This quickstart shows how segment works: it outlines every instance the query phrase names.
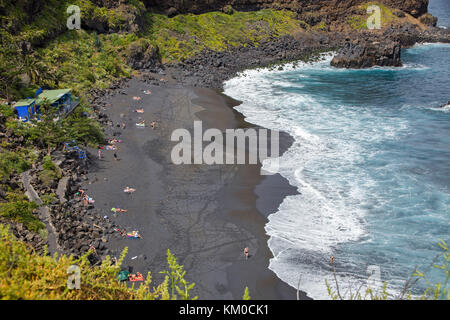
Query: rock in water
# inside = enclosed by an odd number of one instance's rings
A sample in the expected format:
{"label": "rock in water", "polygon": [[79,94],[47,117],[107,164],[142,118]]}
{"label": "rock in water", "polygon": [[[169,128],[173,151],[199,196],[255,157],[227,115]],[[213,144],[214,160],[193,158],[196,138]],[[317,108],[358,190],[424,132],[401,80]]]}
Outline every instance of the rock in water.
{"label": "rock in water", "polygon": [[346,42],[343,48],[341,48],[331,62],[332,66],[340,68],[352,68],[356,69],[365,68],[369,68],[375,66],[393,66],[397,67],[402,66],[401,57],[401,46],[399,42],[388,40],[382,42],[376,41],[371,41],[358,40],[351,42]]}

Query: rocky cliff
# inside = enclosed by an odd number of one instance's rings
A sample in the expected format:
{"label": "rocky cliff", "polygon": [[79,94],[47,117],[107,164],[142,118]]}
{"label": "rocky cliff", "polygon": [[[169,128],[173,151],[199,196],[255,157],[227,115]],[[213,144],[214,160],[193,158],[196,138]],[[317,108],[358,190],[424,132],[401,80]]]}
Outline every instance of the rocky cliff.
{"label": "rocky cliff", "polygon": [[[338,10],[345,10],[356,5],[368,2],[365,0],[144,0],[145,5],[150,9],[155,11],[173,15],[179,13],[201,13],[211,11],[220,10],[229,5],[238,10],[253,10],[265,8],[283,9],[289,9],[300,13],[303,11],[315,11],[332,12]],[[379,2],[393,8],[398,9],[417,17],[427,12],[427,9],[429,0],[381,0]],[[109,0],[103,0],[105,3]]]}

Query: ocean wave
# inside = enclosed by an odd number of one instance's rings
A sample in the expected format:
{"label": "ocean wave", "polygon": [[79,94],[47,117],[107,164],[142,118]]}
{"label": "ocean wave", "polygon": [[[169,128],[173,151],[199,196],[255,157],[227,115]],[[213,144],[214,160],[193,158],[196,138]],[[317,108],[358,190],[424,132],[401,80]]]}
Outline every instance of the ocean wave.
{"label": "ocean wave", "polygon": [[[300,278],[300,288],[316,299],[329,299],[324,279],[333,283],[333,274],[328,262],[331,255],[338,257],[336,268],[340,286],[346,290],[367,283],[366,264],[381,264],[384,271],[396,268],[384,277],[392,286],[388,291],[393,295],[397,292],[409,271],[411,257],[418,259],[417,246],[426,241],[427,234],[409,240],[404,234],[406,226],[418,231],[421,227],[419,212],[425,215],[429,212],[427,199],[437,199],[432,205],[446,208],[445,195],[435,188],[415,179],[416,175],[429,175],[429,169],[409,162],[408,154],[403,154],[403,141],[417,136],[414,128],[426,126],[412,124],[424,120],[420,105],[425,103],[409,96],[407,100],[390,100],[386,105],[383,96],[389,97],[390,84],[402,84],[412,77],[422,77],[414,72],[403,73],[402,70],[421,70],[430,68],[416,56],[400,68],[374,68],[366,70],[335,69],[329,65],[334,53],[328,53],[321,61],[286,65],[282,70],[272,69],[247,70],[224,84],[225,94],[244,102],[235,108],[244,115],[247,121],[274,130],[282,130],[294,137],[294,142],[278,161],[278,167],[270,160],[265,160],[262,165],[266,171],[281,173],[301,194],[286,197],[276,212],[269,216],[265,229],[269,237],[269,247],[273,254],[269,267],[284,281],[296,289]],[[440,224],[439,214],[433,213],[433,223]],[[439,228],[429,227],[432,232],[440,236]],[[447,113],[449,106],[438,109]],[[352,99],[356,95],[363,99]]]}
{"label": "ocean wave", "polygon": [[[277,212],[269,216],[269,221],[266,226],[266,232],[270,237],[269,246],[274,256],[270,263],[270,267],[284,281],[295,287],[290,270],[281,268],[286,253],[294,251],[306,258],[298,266],[300,270],[308,270],[306,262],[313,256],[319,261],[327,261],[337,245],[342,242],[355,241],[364,234],[363,212],[349,207],[344,196],[345,191],[340,189],[336,183],[316,184],[310,175],[311,163],[320,163],[325,157],[340,158],[347,162],[357,161],[360,155],[356,145],[341,145],[339,149],[334,143],[317,135],[298,125],[293,110],[300,105],[305,113],[316,113],[319,103],[309,96],[296,93],[284,94],[283,117],[277,112],[279,103],[276,94],[276,82],[267,75],[280,74],[280,71],[258,70],[251,70],[225,83],[225,94],[245,102],[235,109],[244,114],[247,121],[272,129],[282,129],[294,137],[295,143],[280,159],[279,173],[288,179],[289,183],[298,188],[300,195],[291,196],[284,199]],[[315,298],[325,298],[326,290],[325,285],[322,281],[322,291],[316,293],[313,284],[304,282],[301,287]],[[314,64],[303,64],[303,70],[317,67],[322,68],[331,58],[327,56],[328,61]],[[269,159],[262,164],[265,170],[273,172],[274,168]],[[302,275],[309,278],[312,273],[306,272]],[[362,190],[354,190],[355,194],[362,193]],[[295,69],[285,69],[284,73]],[[326,279],[323,274],[319,279]]]}
{"label": "ocean wave", "polygon": [[440,112],[449,113],[450,113],[450,103],[448,104],[443,106],[430,108],[431,110]]}

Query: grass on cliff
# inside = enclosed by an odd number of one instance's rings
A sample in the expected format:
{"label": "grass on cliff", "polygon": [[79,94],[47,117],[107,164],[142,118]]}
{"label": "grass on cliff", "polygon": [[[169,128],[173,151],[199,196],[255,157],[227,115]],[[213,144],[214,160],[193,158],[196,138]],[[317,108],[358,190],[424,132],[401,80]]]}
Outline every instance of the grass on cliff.
{"label": "grass on cliff", "polygon": [[295,14],[290,11],[279,11],[267,9],[253,12],[240,12],[236,11],[232,14],[227,14],[220,12],[211,12],[198,15],[184,14],[169,18],[165,15],[153,14],[147,14],[148,29],[144,32],[143,36],[149,39],[159,47],[164,62],[172,62],[191,57],[205,49],[217,51],[222,51],[231,47],[244,46],[251,44],[257,46],[263,40],[290,34],[302,28],[304,24],[294,18]]}
{"label": "grass on cliff", "polygon": [[16,174],[20,174],[27,170],[31,168],[31,166],[35,159],[35,156],[31,149],[25,148],[21,148],[13,150],[15,151],[8,150],[8,144],[3,142],[0,148],[0,181],[6,180],[10,179],[12,175]]}
{"label": "grass on cliff", "polygon": [[19,192],[8,192],[6,197],[7,202],[3,203],[0,203],[0,216],[7,219],[18,223],[22,223],[27,229],[37,233],[44,230],[45,226],[33,213],[38,207],[36,203],[29,201],[26,196],[25,196]]}
{"label": "grass on cliff", "polygon": [[[397,17],[393,14],[392,9],[378,2],[369,2],[363,4],[358,7],[365,12],[367,12],[368,7],[374,5],[380,7],[381,19],[381,26],[383,27],[394,21]],[[353,29],[358,30],[368,30],[367,24],[367,20],[369,16],[373,14],[373,12],[369,14],[369,13],[362,15],[354,15],[347,18],[347,22]]]}
{"label": "grass on cliff", "polygon": [[[81,10],[82,27],[86,22],[103,25],[106,29],[118,31],[125,27],[127,8],[134,8],[138,10],[144,10],[141,1],[131,1],[128,7],[109,9],[95,5],[92,1],[84,0],[50,0],[42,3],[42,8],[36,13],[32,13],[26,6],[30,3],[20,1],[14,5],[10,1],[0,2],[0,98],[11,99],[17,99],[31,95],[36,88],[45,85],[56,88],[68,87],[74,89],[75,94],[81,94],[92,86],[102,88],[113,79],[129,75],[130,70],[121,57],[130,40],[137,37],[133,34],[111,34],[98,36],[92,32],[68,30],[66,25],[68,16],[66,10],[69,5],[78,5]],[[31,53],[26,50],[27,43],[32,45],[34,49]]]}
{"label": "grass on cliff", "polygon": [[0,1],[0,12],[5,12],[0,17],[1,26],[0,35],[9,39],[13,36],[16,40],[27,41],[33,44],[41,43],[46,40],[53,38],[58,34],[67,30],[66,26],[68,17],[67,8],[72,5],[76,5],[80,8],[82,24],[90,22],[103,25],[108,30],[120,31],[125,26],[127,10],[134,9],[140,11],[146,10],[142,2],[137,0],[127,1],[127,7],[108,8],[99,6],[92,0],[45,0],[47,1],[40,1],[41,9],[35,13],[30,11],[30,1]]}
{"label": "grass on cliff", "polygon": [[89,88],[106,88],[111,81],[123,77],[129,77],[131,70],[124,61],[125,50],[132,41],[138,38],[132,34],[121,35],[117,34],[99,35],[81,30],[79,31],[69,31],[53,40],[45,47],[38,49],[24,60],[31,60],[22,72],[28,75],[34,88],[45,85],[55,88],[71,88],[74,95],[82,96]]}
{"label": "grass on cliff", "polygon": [[[263,10],[254,12],[235,12],[231,14],[212,12],[199,15],[185,14],[169,18],[163,15],[146,13],[146,26],[142,34],[124,33],[97,34],[91,31],[81,30],[67,30],[66,26],[65,1],[52,8],[48,3],[29,25],[25,25],[14,32],[0,29],[2,38],[0,50],[0,97],[8,99],[17,99],[31,96],[36,89],[44,85],[54,88],[72,88],[75,95],[83,96],[89,88],[105,88],[114,80],[123,77],[129,77],[133,71],[126,63],[129,47],[144,37],[160,48],[160,54],[163,62],[172,62],[191,57],[205,49],[222,51],[232,47],[252,45],[256,46],[264,40],[294,33],[305,27],[305,23],[295,19],[292,11]],[[122,18],[117,18],[115,11],[96,7],[89,1],[83,1],[80,5],[85,18],[106,19],[111,28],[124,22]],[[37,46],[33,52],[23,53],[20,48],[24,40],[34,42],[44,41],[44,45]],[[9,18],[11,24],[23,18],[23,14],[16,13],[16,18]],[[53,16],[47,24],[43,24],[47,16]],[[52,33],[57,34],[52,39]]]}
{"label": "grass on cliff", "polygon": [[[185,271],[168,249],[167,255],[168,269],[162,273],[166,274],[164,282],[151,289],[152,280],[151,273],[147,274],[145,283],[138,288],[133,287],[128,288],[125,283],[119,281],[117,277],[128,249],[125,248],[117,263],[113,263],[108,256],[100,266],[91,266],[88,261],[88,253],[79,259],[63,255],[57,258],[56,256],[39,255],[13,236],[4,225],[0,225],[0,299],[9,300],[25,299],[30,300],[159,300],[182,299],[186,300],[195,299],[190,293],[195,284],[185,281]],[[80,267],[80,289],[68,289],[68,281],[75,284],[69,277],[76,275],[68,272],[73,265]]]}

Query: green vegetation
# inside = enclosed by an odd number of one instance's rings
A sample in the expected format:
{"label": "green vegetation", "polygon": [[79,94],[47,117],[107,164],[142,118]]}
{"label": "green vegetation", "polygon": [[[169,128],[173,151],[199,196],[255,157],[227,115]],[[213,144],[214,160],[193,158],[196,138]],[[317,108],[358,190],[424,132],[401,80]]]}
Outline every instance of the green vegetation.
{"label": "green vegetation", "polygon": [[248,287],[245,287],[243,298],[243,300],[251,300],[251,297],[250,296]]}
{"label": "green vegetation", "polygon": [[[170,250],[167,250],[167,260],[169,268],[169,271],[163,271],[159,273],[166,275],[166,281],[168,278],[170,285],[171,291],[170,291],[172,299],[177,300],[177,292],[182,300],[190,300],[190,292],[194,287],[196,283],[190,283],[185,280],[186,271],[183,270],[183,266],[179,265],[175,257],[171,254]],[[197,297],[194,297],[193,300],[197,300]],[[181,289],[179,285],[182,285]]]}
{"label": "green vegetation", "polygon": [[[116,263],[112,263],[109,257],[98,267],[90,265],[87,258],[90,252],[78,259],[64,255],[59,257],[37,254],[9,233],[5,226],[0,225],[0,299],[8,299],[71,300],[164,300],[177,299],[176,295],[171,294],[169,289],[173,284],[171,279],[175,279],[179,283],[183,283],[192,288],[194,284],[189,284],[184,278],[185,273],[182,266],[178,265],[175,259],[168,256],[168,265],[172,273],[175,269],[177,274],[172,278],[168,275],[163,282],[154,288],[150,288],[152,281],[151,272],[147,275],[145,283],[136,289],[134,285],[130,288],[116,278],[121,268],[121,264],[127,253],[126,247]],[[80,289],[69,290],[67,284],[69,275],[67,272],[69,267],[74,265],[80,267]],[[191,299],[188,293],[179,296],[184,299]]]}
{"label": "green vegetation", "polygon": [[149,39],[159,47],[164,62],[172,62],[191,57],[205,49],[220,51],[241,45],[245,46],[251,44],[257,46],[262,40],[294,33],[301,28],[302,23],[294,18],[294,13],[290,11],[279,11],[266,9],[261,11],[251,12],[241,12],[235,11],[232,15],[219,12],[212,12],[199,15],[188,14],[178,15],[172,18],[163,15],[153,14],[147,14],[147,23],[150,27],[146,31],[143,36]]}
{"label": "green vegetation", "polygon": [[[88,145],[93,147],[104,142],[104,135],[100,124],[92,118],[85,116],[86,112],[88,115],[92,112],[90,108],[83,106],[78,107],[74,112],[67,117],[54,122],[56,115],[54,108],[43,105],[41,108],[41,113],[40,120],[34,119],[26,123],[16,121],[13,116],[9,118],[6,123],[6,127],[12,130],[16,136],[22,136],[24,139],[23,145],[29,148],[37,147],[40,148],[46,148],[49,152],[53,148],[65,142],[75,140],[80,144]],[[2,167],[0,159],[0,173]]]}
{"label": "green vegetation", "polygon": [[13,174],[20,174],[29,169],[30,169],[32,164],[35,159],[35,156],[29,149],[23,148],[13,151],[6,150],[0,147],[0,181],[5,180],[9,180]]}
{"label": "green vegetation", "polygon": [[[375,1],[376,2],[369,2],[361,5],[360,8],[366,12],[369,7],[373,5],[380,7],[381,17],[381,26],[385,26],[395,20],[396,18],[391,9],[384,5],[380,3]],[[363,30],[368,29],[367,24],[367,20],[370,14],[365,14],[363,15],[354,15],[347,18],[347,22],[353,29],[358,30]]]}
{"label": "green vegetation", "polygon": [[49,193],[51,194],[46,194],[41,196],[41,199],[44,205],[49,205],[56,201],[57,201],[56,195],[53,193]]}
{"label": "green vegetation", "polygon": [[347,21],[352,28],[356,30],[362,30],[367,29],[367,16],[352,16],[348,18]]}
{"label": "green vegetation", "polygon": [[450,300],[450,290],[449,292],[448,287],[450,276],[450,257],[449,248],[446,242],[445,243],[442,239],[438,244],[442,251],[442,254],[440,258],[440,262],[438,264],[434,264],[433,267],[438,270],[444,273],[444,282],[432,283],[428,280],[427,275],[423,272],[416,270],[413,274],[413,276],[419,279],[423,279],[427,285],[427,289],[426,289],[421,297],[423,300],[429,299],[434,300],[443,299]]}
{"label": "green vegetation", "polygon": [[[450,255],[448,246],[442,239],[438,244],[438,245],[442,251],[437,264],[433,262],[433,267],[437,270],[442,272],[444,281],[443,282],[431,283],[428,279],[425,273],[418,270],[414,271],[411,278],[406,283],[398,299],[402,299],[411,300],[415,299],[424,300],[450,300],[450,292],[448,291],[448,287],[450,275]],[[325,280],[329,296],[334,300],[388,300],[390,297],[387,290],[388,284],[385,282],[381,291],[379,292],[374,292],[370,287],[366,288],[364,292],[360,292],[360,288],[353,293],[350,291],[348,295],[343,295],[340,290],[335,271],[334,270],[335,289]],[[420,280],[424,280],[426,284],[426,288],[418,298],[413,298],[411,291],[412,287]]]}
{"label": "green vegetation", "polygon": [[39,232],[41,229],[45,228],[44,224],[38,220],[32,212],[38,207],[36,203],[28,201],[26,196],[13,192],[8,192],[7,195],[7,203],[0,203],[0,216],[6,218],[10,220],[24,224],[28,229],[35,232]]}
{"label": "green vegetation", "polygon": [[59,167],[58,169],[52,161],[51,156],[48,155],[43,158],[42,164],[43,170],[39,173],[39,177],[41,181],[44,186],[51,186],[62,177]]}
{"label": "green vegetation", "polygon": [[93,87],[102,88],[106,88],[112,80],[130,76],[131,70],[125,63],[125,51],[128,45],[138,37],[133,34],[117,34],[99,35],[81,30],[79,31],[71,31],[66,33],[50,43],[47,47],[37,50],[34,58],[43,66],[41,74],[41,78],[40,85],[47,85],[53,87],[72,88],[74,94],[82,97],[85,91]]}
{"label": "green vegetation", "polygon": [[[123,77],[129,77],[133,71],[126,63],[131,45],[147,43],[158,48],[163,62],[172,62],[191,57],[205,49],[220,51],[242,45],[259,45],[263,40],[294,33],[306,27],[304,22],[295,19],[295,14],[290,11],[264,10],[253,12],[240,12],[229,9],[227,13],[213,12],[198,15],[188,14],[178,15],[172,18],[162,15],[145,12],[145,8],[141,1],[127,1],[127,6],[109,9],[95,5],[93,1],[85,0],[50,0],[45,3],[40,11],[32,14],[21,2],[17,5],[0,2],[0,12],[4,12],[0,19],[6,27],[0,29],[0,98],[17,99],[32,95],[36,89],[42,86],[49,86],[53,88],[71,88],[75,96],[85,97],[86,91],[91,88],[106,88],[113,80]],[[87,25],[102,26],[104,30],[120,31],[128,28],[130,11],[145,16],[146,23],[141,33],[128,32],[99,34],[88,30]],[[69,5],[78,5],[82,13],[82,30],[68,30],[66,26],[67,15],[66,10]]]}
{"label": "green vegetation", "polygon": [[322,31],[326,30],[326,26],[327,27],[325,22],[323,21],[318,24],[312,27],[313,30],[318,30]]}
{"label": "green vegetation", "polygon": [[[92,23],[98,25],[104,25],[107,30],[121,30],[125,21],[126,9],[108,9],[94,5],[92,1],[82,0],[67,1],[51,0],[45,2],[42,9],[34,14],[21,2],[13,5],[9,2],[0,2],[0,12],[4,12],[0,19],[5,28],[0,28],[0,97],[11,98],[19,98],[33,94],[34,90],[43,85],[47,85],[55,88],[62,87],[68,87],[73,88],[75,94],[82,94],[87,89],[95,85],[100,88],[105,87],[111,79],[129,75],[129,69],[121,58],[121,52],[136,35],[130,34],[119,35],[115,34],[97,36],[93,33],[88,33],[84,31],[68,30],[66,26],[66,21],[68,17],[66,10],[69,5],[78,5],[82,11],[83,23]],[[140,1],[131,1],[131,5],[137,10],[142,11],[144,7]],[[37,49],[32,52],[31,46]]]}

